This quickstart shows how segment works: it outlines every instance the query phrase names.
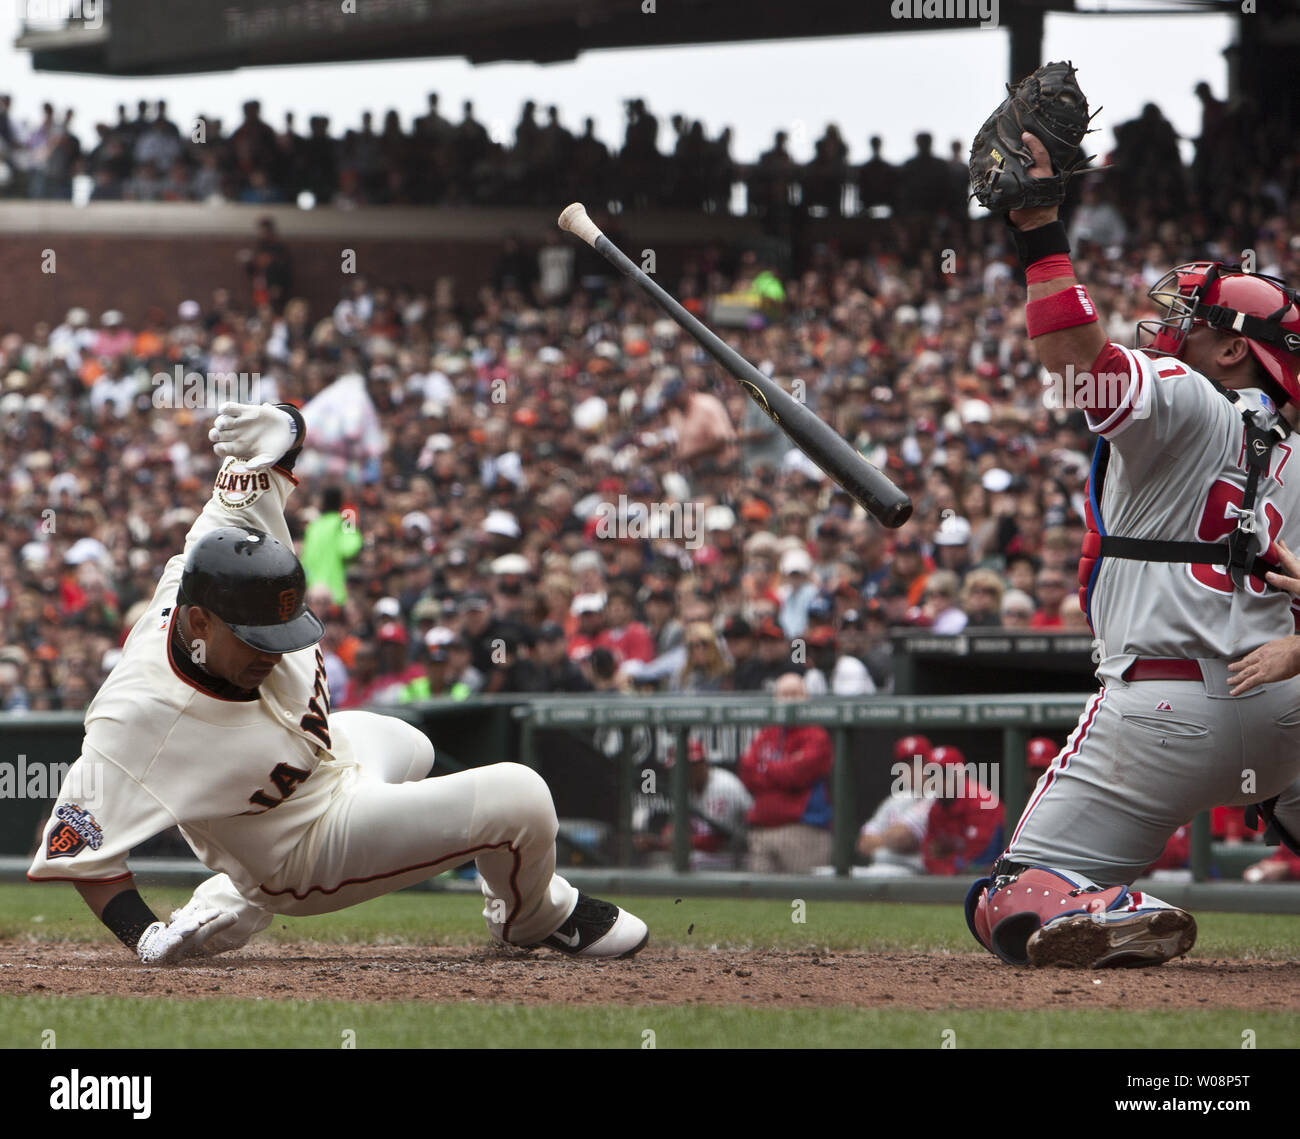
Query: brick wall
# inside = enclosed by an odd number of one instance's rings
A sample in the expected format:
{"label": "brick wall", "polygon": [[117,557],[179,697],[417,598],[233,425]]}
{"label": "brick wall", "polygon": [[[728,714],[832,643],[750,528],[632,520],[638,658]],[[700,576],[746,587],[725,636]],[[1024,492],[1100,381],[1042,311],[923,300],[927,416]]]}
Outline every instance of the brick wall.
{"label": "brick wall", "polygon": [[[255,217],[273,214],[294,260],[294,294],[308,299],[314,319],[333,308],[348,280],[341,271],[341,250],[355,249],[357,271],[372,281],[431,290],[437,278],[451,274],[460,297],[469,298],[490,278],[506,233],[515,233],[526,246],[535,247],[556,231],[551,211],[299,211],[285,207],[253,211],[245,207],[163,206],[111,203],[80,210],[64,205],[7,203],[0,205],[0,331],[28,334],[38,320],[58,324],[71,306],[83,306],[96,318],[110,307],[123,311],[129,323],[138,321],[152,305],[160,305],[170,317],[180,302],[192,298],[206,305],[216,287],[228,288],[239,301],[250,298],[249,282],[236,254],[252,243]],[[659,280],[671,289],[685,257],[711,242],[745,240],[753,228],[737,219],[650,215],[639,216],[624,249],[636,260],[647,245],[656,249]],[[611,270],[595,253],[578,246],[578,271]],[[46,250],[53,251],[55,272],[42,272]]]}
{"label": "brick wall", "polygon": [[[58,323],[71,306],[85,306],[95,318],[110,307],[122,310],[129,322],[137,322],[152,305],[161,305],[170,316],[182,300],[195,299],[206,305],[214,288],[225,287],[240,301],[250,297],[248,278],[235,255],[249,244],[245,238],[155,238],[73,235],[45,238],[11,235],[0,241],[0,331],[29,333],[38,320]],[[467,296],[488,279],[499,252],[499,245],[473,241],[439,242],[355,241],[348,246],[356,252],[357,272],[376,282],[409,284],[415,288],[431,290],[437,278],[448,273],[456,279],[458,292]],[[314,317],[325,314],[338,300],[347,278],[340,271],[340,247],[338,241],[290,240],[294,270],[294,294],[308,299]],[[42,272],[43,250],[54,250],[56,272]]]}

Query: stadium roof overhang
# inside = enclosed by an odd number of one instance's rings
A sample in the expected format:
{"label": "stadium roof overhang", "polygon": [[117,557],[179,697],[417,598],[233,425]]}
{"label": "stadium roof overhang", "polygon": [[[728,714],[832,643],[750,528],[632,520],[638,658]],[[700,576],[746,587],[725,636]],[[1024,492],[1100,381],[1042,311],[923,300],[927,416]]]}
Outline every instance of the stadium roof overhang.
{"label": "stadium roof overhang", "polygon": [[[37,70],[133,76],[228,70],[250,66],[404,58],[463,57],[474,63],[513,60],[545,63],[572,59],[589,50],[831,36],[935,31],[989,25],[1015,31],[1026,24],[1040,26],[1044,13],[1100,11],[1115,15],[1134,8],[1134,0],[818,0],[813,4],[793,4],[786,0],[387,0],[346,5],[336,0],[135,0],[50,0],[46,7],[65,16],[22,29],[16,46],[32,52]],[[1239,11],[1237,0],[1137,0],[1146,12]]]}

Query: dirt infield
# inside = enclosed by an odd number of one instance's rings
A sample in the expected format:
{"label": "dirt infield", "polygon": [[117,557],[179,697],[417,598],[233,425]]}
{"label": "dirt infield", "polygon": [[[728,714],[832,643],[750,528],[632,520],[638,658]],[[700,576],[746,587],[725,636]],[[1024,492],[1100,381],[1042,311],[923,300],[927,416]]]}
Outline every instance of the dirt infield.
{"label": "dirt infield", "polygon": [[143,968],[120,948],[101,944],[0,941],[0,994],[154,996],[187,999],[223,997],[276,1000],[400,1001],[642,1005],[649,1003],[803,1007],[832,1006],[936,1009],[1221,1008],[1300,1011],[1300,962],[1205,960],[1180,961],[1154,969],[1089,972],[1062,969],[1016,970],[977,954],[835,953],[650,947],[628,962],[573,961],[547,952],[402,946],[347,946],[305,943],[265,944],[197,963],[164,968]]}

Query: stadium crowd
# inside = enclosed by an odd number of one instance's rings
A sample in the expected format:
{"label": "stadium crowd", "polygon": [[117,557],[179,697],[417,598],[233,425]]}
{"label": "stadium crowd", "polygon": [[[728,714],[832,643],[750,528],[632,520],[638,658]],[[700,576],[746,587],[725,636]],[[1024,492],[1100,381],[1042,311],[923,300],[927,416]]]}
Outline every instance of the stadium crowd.
{"label": "stadium crowd", "polygon": [[[311,433],[288,512],[328,635],[334,706],[497,691],[669,689],[690,692],[770,689],[784,672],[804,674],[809,693],[888,690],[890,626],[1052,628],[1086,626],[1074,589],[1091,440],[1078,409],[1049,407],[1023,331],[1023,294],[997,226],[976,222],[978,248],[942,274],[937,253],[883,249],[857,260],[822,250],[806,273],[783,283],[746,253],[732,267],[693,265],[675,289],[701,312],[715,294],[743,292],[767,275],[761,311],[780,313],[731,334],[739,349],[803,398],[915,497],[914,520],[891,532],[861,514],[673,324],[618,281],[544,308],[509,282],[459,303],[450,288],[431,296],[353,278],[332,313],[238,303],[227,287],[127,328],[121,313],[72,310],[49,324],[0,337],[0,453],[4,541],[0,548],[0,708],[80,708],[95,690],[154,582],[208,494],[215,465],[205,434],[222,394],[302,404]],[[1075,212],[1076,259],[1114,339],[1127,344],[1149,305],[1144,291],[1169,265],[1201,254],[1232,256],[1225,245],[1168,227],[1108,251],[1089,240]],[[1266,217],[1255,240],[1261,269],[1300,278],[1300,251],[1280,239],[1287,225]],[[192,377],[243,376],[256,390],[175,386],[175,366]]]}
{"label": "stadium crowd", "polygon": [[[504,248],[492,285],[470,298],[445,279],[432,291],[347,277],[332,312],[313,312],[292,294],[291,251],[267,225],[247,264],[253,289],[234,280],[129,327],[122,313],[73,310],[0,338],[0,709],[81,708],[97,688],[158,575],[207,495],[215,464],[204,436],[220,397],[171,389],[173,371],[249,379],[256,399],[303,405],[311,433],[289,515],[326,626],[335,707],[487,691],[770,691],[785,673],[802,675],[807,695],[890,689],[890,627],[1087,628],[1075,591],[1091,440],[1080,411],[1050,404],[1023,330],[1023,290],[1002,225],[986,220],[917,226],[905,220],[865,222],[862,257],[820,244],[793,277],[741,250],[704,252],[670,288],[702,316],[719,296],[752,298],[745,326],[728,330],[735,346],[806,401],[915,497],[914,520],[888,532],[853,507],[675,325],[619,280],[547,282],[546,249]],[[1182,169],[1168,125],[1155,109],[1118,132],[1117,155],[1159,155],[1162,137],[1171,163],[1138,184],[1126,163],[1087,181],[1068,218],[1077,262],[1114,340],[1130,344],[1150,285],[1180,260],[1254,258],[1256,270],[1300,280],[1300,211],[1287,162],[1246,186],[1222,216],[1197,207],[1198,187],[1219,176],[1217,159]],[[162,105],[108,130],[103,141],[171,136]],[[240,163],[274,135],[262,125],[202,153]],[[1207,132],[1236,120],[1205,91]],[[17,137],[0,99],[0,145]],[[1247,146],[1269,141],[1263,127],[1235,135]],[[444,130],[432,105],[425,133]]]}
{"label": "stadium crowd", "polygon": [[[851,162],[849,142],[832,122],[815,141],[807,162],[792,156],[790,132],[781,130],[753,164],[733,160],[731,127],[711,136],[701,121],[674,113],[665,128],[643,98],[627,99],[623,145],[611,148],[596,136],[594,120],[586,118],[579,133],[565,127],[557,107],[524,103],[509,144],[496,140],[465,100],[457,120],[446,116],[436,93],[407,127],[396,111],[362,113],[360,124],[338,131],[326,116],[312,115],[304,132],[292,111],[278,130],[263,118],[259,100],[245,102],[237,126],[208,115],[182,125],[171,118],[165,101],[118,104],[114,121],[96,122],[91,138],[79,135],[73,110],[46,104],[18,116],[8,95],[0,95],[0,197],[72,199],[77,177],[88,180],[90,200],[296,202],[304,192],[320,205],[549,205],[579,197],[592,202],[729,212],[735,184],[745,184],[747,212],[784,219],[800,213],[853,216],[882,209],[902,217],[967,216],[966,142],[954,141],[947,156],[935,152],[931,134],[917,135],[915,155],[899,165],[883,159],[881,137],[869,138],[870,156],[862,163]],[[1124,224],[1139,222],[1147,210],[1167,219],[1195,204],[1211,226],[1240,225],[1254,203],[1295,200],[1300,166],[1289,159],[1297,143],[1277,118],[1260,114],[1248,97],[1224,102],[1203,81],[1194,88],[1203,112],[1192,165],[1184,169],[1178,133],[1154,103],[1114,130],[1114,147],[1099,147],[1110,174],[1097,193]]]}

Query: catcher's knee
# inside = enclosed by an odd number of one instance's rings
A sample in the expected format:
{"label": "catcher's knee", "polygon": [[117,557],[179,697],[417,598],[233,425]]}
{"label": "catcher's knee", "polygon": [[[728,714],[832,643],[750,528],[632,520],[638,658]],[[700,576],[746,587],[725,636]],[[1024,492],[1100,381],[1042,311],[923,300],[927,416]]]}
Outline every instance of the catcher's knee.
{"label": "catcher's knee", "polygon": [[1053,920],[1082,913],[1100,913],[1123,907],[1129,892],[1123,885],[1102,889],[1079,874],[1042,867],[1027,867],[1016,873],[977,880],[968,891],[965,906],[967,924],[973,935],[985,948],[1010,964],[1028,964],[1027,942],[1039,928]]}

